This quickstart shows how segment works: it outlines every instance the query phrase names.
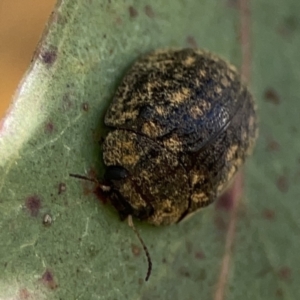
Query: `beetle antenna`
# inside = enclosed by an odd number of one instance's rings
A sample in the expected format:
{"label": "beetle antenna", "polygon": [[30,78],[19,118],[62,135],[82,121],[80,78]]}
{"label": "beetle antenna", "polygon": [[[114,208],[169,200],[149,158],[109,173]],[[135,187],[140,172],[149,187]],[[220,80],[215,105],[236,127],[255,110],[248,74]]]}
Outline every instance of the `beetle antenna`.
{"label": "beetle antenna", "polygon": [[139,233],[134,225],[132,217],[132,215],[128,215],[128,225],[132,228],[139,240],[143,248],[147,258],[148,264],[148,268],[146,276],[145,281],[149,281],[148,280],[151,274],[152,268],[152,263],[149,251]]}
{"label": "beetle antenna", "polygon": [[75,174],[71,174],[70,172],[69,176],[72,177],[80,179],[89,181],[99,184],[98,180],[96,179],[91,178],[81,175]]}
{"label": "beetle antenna", "polygon": [[112,188],[108,185],[102,184],[96,179],[87,177],[82,175],[76,174],[74,174],[70,173],[69,176],[72,177],[79,179],[80,179],[96,183],[102,190],[104,192],[109,192],[111,189]]}

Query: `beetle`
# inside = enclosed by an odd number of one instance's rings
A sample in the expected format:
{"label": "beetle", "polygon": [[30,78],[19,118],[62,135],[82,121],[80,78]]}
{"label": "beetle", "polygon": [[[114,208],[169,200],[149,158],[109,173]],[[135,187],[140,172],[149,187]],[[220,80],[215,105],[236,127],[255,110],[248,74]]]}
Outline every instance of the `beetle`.
{"label": "beetle", "polygon": [[[137,235],[147,255],[148,263],[147,281],[150,275],[152,264],[148,250],[132,222],[133,217],[157,226],[174,224],[213,202],[226,189],[245,160],[252,152],[258,132],[256,109],[254,99],[246,86],[242,81],[235,67],[218,56],[208,51],[200,49],[186,48],[182,49],[160,49],[139,58],[128,71],[118,88],[105,116],[104,122],[111,130],[105,138],[103,145],[103,160],[106,167],[103,184],[95,180],[107,194],[111,203],[120,214],[121,219],[128,218],[128,222]],[[69,174],[74,177],[91,180],[84,176]]]}
{"label": "beetle", "polygon": [[192,213],[212,203],[226,188],[253,148],[257,133],[257,120],[254,100],[246,86],[242,81],[235,67],[216,55],[204,50],[187,48],[183,49],[164,49],[155,51],[137,60],[125,76],[118,88],[114,98],[105,115],[105,124],[111,128],[103,144],[103,159],[107,168],[105,176],[111,188],[110,200],[123,219],[130,215],[140,220],[156,225],[167,225],[178,222]]}

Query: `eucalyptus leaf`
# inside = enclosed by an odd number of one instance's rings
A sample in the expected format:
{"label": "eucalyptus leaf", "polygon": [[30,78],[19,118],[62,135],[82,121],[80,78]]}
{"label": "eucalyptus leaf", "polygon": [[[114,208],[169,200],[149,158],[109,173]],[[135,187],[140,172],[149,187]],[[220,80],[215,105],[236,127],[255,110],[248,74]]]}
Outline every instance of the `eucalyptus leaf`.
{"label": "eucalyptus leaf", "polygon": [[[147,268],[146,258],[136,236],[126,222],[121,222],[117,213],[102,196],[93,194],[93,184],[71,178],[68,173],[103,175],[101,141],[107,131],[103,124],[103,116],[123,75],[139,56],[159,47],[201,47],[216,53],[238,66],[242,64],[242,47],[239,41],[240,29],[240,11],[236,0],[185,0],[143,1],[65,0],[58,2],[35,53],[30,67],[19,87],[11,107],[0,128],[0,299],[11,299],[300,299],[300,293],[297,282],[300,272],[299,190],[300,170],[299,108],[300,102],[300,34],[300,2],[296,0],[279,1],[255,0],[251,1],[251,48],[252,90],[257,101],[260,118],[260,136],[254,154],[245,166],[245,189],[236,214],[232,215],[230,206],[220,200],[184,222],[174,226],[156,227],[136,221],[135,225],[149,248],[153,264],[153,270],[149,282],[144,281]],[[220,278],[225,282],[224,289],[220,291]],[[231,228],[231,217],[235,218],[235,226]],[[224,270],[226,259],[230,262]]]}

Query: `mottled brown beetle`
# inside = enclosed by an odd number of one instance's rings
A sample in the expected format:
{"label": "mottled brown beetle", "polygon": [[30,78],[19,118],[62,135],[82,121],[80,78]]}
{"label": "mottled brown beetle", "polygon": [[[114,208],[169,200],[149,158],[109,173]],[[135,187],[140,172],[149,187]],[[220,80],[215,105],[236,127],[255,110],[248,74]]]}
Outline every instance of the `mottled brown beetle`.
{"label": "mottled brown beetle", "polygon": [[212,53],[197,49],[163,49],[149,54],[136,61],[121,83],[105,116],[105,124],[114,129],[106,137],[103,147],[104,162],[107,167],[105,178],[109,181],[111,202],[123,218],[130,215],[155,225],[166,225],[178,222],[188,215],[213,202],[224,190],[246,158],[252,151],[257,133],[257,121],[254,101],[246,86],[242,83],[236,68]]}
{"label": "mottled brown beetle", "polygon": [[[253,148],[257,134],[257,121],[254,101],[246,86],[242,83],[236,68],[212,53],[198,49],[163,49],[149,54],[136,61],[121,83],[105,116],[105,124],[113,129],[106,137],[103,146],[103,158],[106,166],[105,185],[101,184],[103,190],[108,193],[111,203],[118,211],[123,220],[127,217],[143,246],[147,256],[149,265],[146,280],[150,277],[152,265],[148,251],[132,222],[132,216],[155,225],[166,225],[179,222],[188,215],[213,202],[226,188]],[[91,180],[84,176],[70,174],[71,176]]]}

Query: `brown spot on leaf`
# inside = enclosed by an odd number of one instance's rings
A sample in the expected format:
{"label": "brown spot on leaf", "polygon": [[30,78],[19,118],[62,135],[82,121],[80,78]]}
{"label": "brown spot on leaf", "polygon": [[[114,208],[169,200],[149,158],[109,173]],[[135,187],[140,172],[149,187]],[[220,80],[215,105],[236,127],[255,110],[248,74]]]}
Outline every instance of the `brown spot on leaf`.
{"label": "brown spot on leaf", "polygon": [[198,46],[196,41],[194,37],[192,36],[188,36],[186,39],[187,44],[193,48],[197,48]]}
{"label": "brown spot on leaf", "polygon": [[275,293],[276,297],[281,298],[283,298],[284,294],[283,295],[283,290],[281,288],[277,288],[276,292]]}
{"label": "brown spot on leaf", "polygon": [[58,285],[57,284],[54,279],[54,277],[51,271],[47,270],[46,270],[42,276],[41,280],[43,284],[47,287],[51,289],[56,289]]}
{"label": "brown spot on leaf", "polygon": [[201,260],[205,258],[205,255],[203,251],[198,251],[196,252],[195,253],[195,258]]}
{"label": "brown spot on leaf", "polygon": [[39,197],[35,195],[28,197],[25,202],[25,206],[32,217],[36,217],[38,214],[40,210],[41,206],[41,201]]}
{"label": "brown spot on leaf", "polygon": [[263,217],[268,220],[274,220],[275,218],[275,211],[270,209],[264,209],[262,213]]}
{"label": "brown spot on leaf", "polygon": [[233,205],[233,197],[232,197],[230,192],[228,191],[229,192],[225,192],[222,196],[221,195],[217,201],[216,208],[224,210],[229,211],[232,209]]}
{"label": "brown spot on leaf", "polygon": [[58,193],[59,195],[66,191],[66,184],[64,183],[59,183],[58,188]]}
{"label": "brown spot on leaf", "polygon": [[134,244],[132,244],[131,247],[132,252],[134,256],[139,256],[141,253],[141,248]]}
{"label": "brown spot on leaf", "polygon": [[277,93],[274,89],[270,88],[265,91],[264,96],[265,100],[276,105],[278,105],[280,103],[280,99]]}
{"label": "brown spot on leaf", "polygon": [[145,14],[150,18],[154,18],[155,16],[154,12],[151,6],[150,5],[146,5],[144,9],[145,10]]}
{"label": "brown spot on leaf", "polygon": [[131,18],[134,18],[138,16],[138,13],[136,9],[132,6],[130,6],[128,10],[129,10],[129,14]]}
{"label": "brown spot on leaf", "polygon": [[46,123],[45,126],[45,132],[47,133],[51,133],[49,134],[53,133],[54,129],[54,124],[50,121]]}
{"label": "brown spot on leaf", "polygon": [[283,176],[279,176],[276,182],[276,185],[279,191],[283,193],[286,193],[288,191],[289,185],[288,180],[286,176],[282,175]]}
{"label": "brown spot on leaf", "polygon": [[242,197],[243,191],[243,175],[240,170],[236,176],[232,183],[226,191],[221,195],[217,201],[216,206],[217,209],[228,211],[232,210],[232,209],[234,205],[234,201],[237,201],[237,199]]}
{"label": "brown spot on leaf", "polygon": [[43,62],[49,66],[53,65],[57,58],[57,50],[53,48],[51,49],[46,49],[42,50],[40,54],[40,58],[41,58]]}
{"label": "brown spot on leaf", "polygon": [[287,281],[291,279],[291,269],[289,267],[285,266],[281,268],[280,268],[278,272],[278,275],[281,280]]}
{"label": "brown spot on leaf", "polygon": [[299,27],[300,23],[298,16],[294,15],[291,15],[285,18],[284,19],[279,26],[277,30],[278,33],[285,38],[289,38],[290,37],[296,32]]}
{"label": "brown spot on leaf", "polygon": [[278,142],[272,139],[272,140],[267,141],[266,151],[267,150],[269,152],[275,152],[280,150],[280,146]]}
{"label": "brown spot on leaf", "polygon": [[83,103],[82,105],[82,109],[86,112],[90,111],[89,110],[89,104],[87,103]]}
{"label": "brown spot on leaf", "polygon": [[190,277],[190,273],[188,269],[185,267],[181,267],[179,270],[179,274],[185,277]]}

